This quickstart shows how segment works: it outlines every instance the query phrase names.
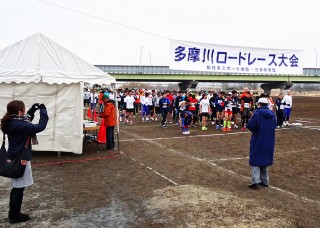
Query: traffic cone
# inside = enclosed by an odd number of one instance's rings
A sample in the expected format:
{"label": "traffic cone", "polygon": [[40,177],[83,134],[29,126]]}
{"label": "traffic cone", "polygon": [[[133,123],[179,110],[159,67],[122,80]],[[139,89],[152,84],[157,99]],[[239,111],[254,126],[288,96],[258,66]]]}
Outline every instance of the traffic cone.
{"label": "traffic cone", "polygon": [[97,111],[95,109],[94,114],[94,121],[97,122],[98,122],[97,115]]}
{"label": "traffic cone", "polygon": [[106,143],[106,126],[104,126],[104,119],[102,119],[100,126],[100,127],[97,140],[99,143]]}
{"label": "traffic cone", "polygon": [[88,108],[87,117],[90,121],[92,118],[91,108],[90,107]]}

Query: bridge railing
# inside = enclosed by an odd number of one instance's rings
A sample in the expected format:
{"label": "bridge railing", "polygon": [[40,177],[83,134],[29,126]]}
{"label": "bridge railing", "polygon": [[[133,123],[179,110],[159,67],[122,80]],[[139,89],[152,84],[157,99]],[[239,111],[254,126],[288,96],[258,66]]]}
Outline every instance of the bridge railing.
{"label": "bridge railing", "polygon": [[[149,66],[129,65],[95,65],[95,66],[103,71],[108,73],[121,74],[190,74],[195,75],[193,74],[206,75],[225,75],[228,73],[216,73],[201,71],[195,71],[175,70],[169,69],[169,66]],[[303,75],[308,76],[320,76],[320,68],[304,68],[303,71]]]}

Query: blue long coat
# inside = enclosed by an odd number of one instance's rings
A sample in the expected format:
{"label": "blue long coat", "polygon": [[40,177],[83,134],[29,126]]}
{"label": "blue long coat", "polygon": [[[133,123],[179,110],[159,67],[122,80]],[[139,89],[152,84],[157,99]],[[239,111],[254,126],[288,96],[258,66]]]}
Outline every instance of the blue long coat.
{"label": "blue long coat", "polygon": [[272,165],[273,161],[274,154],[275,140],[276,118],[275,114],[267,107],[263,106],[254,112],[254,114],[248,123],[247,127],[252,133],[250,144],[250,155],[249,162],[250,166],[254,166],[259,167],[264,166],[268,166]]}

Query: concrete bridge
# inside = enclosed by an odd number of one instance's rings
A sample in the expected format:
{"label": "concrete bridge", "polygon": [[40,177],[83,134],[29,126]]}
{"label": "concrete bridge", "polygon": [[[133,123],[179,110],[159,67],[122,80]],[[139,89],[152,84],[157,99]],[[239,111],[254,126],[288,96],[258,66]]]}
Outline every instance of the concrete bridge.
{"label": "concrete bridge", "polygon": [[257,83],[263,83],[261,87],[268,93],[273,89],[277,88],[286,89],[290,88],[295,83],[320,83],[320,68],[305,68],[303,74],[304,75],[279,75],[257,74],[229,74],[221,73],[217,74],[208,72],[196,71],[170,70],[168,66],[136,66],[114,65],[95,65],[100,69],[116,78],[117,81],[146,81],[150,82],[154,81],[165,82],[180,82],[179,86],[182,91],[188,88],[195,88],[199,82],[224,82]]}

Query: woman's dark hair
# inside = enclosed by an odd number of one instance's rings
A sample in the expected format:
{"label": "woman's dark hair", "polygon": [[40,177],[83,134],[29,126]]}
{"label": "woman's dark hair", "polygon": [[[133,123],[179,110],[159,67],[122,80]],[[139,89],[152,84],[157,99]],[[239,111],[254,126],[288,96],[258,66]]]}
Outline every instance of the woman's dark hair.
{"label": "woman's dark hair", "polygon": [[5,132],[9,121],[11,120],[11,115],[14,114],[19,114],[19,111],[25,111],[25,105],[22,101],[18,100],[16,100],[9,102],[7,105],[7,112],[3,118],[1,120],[1,129],[4,133]]}

